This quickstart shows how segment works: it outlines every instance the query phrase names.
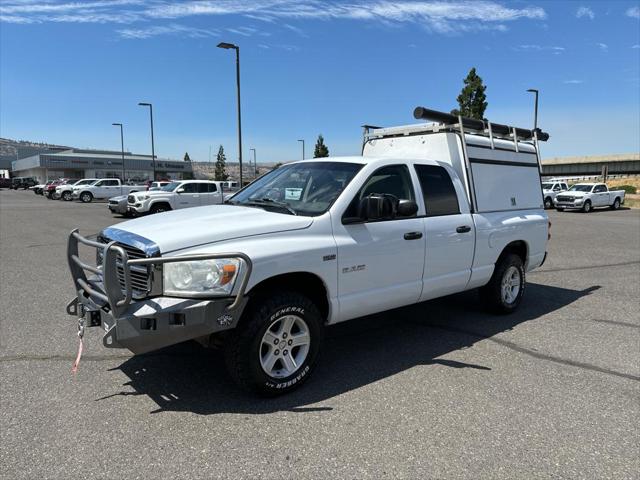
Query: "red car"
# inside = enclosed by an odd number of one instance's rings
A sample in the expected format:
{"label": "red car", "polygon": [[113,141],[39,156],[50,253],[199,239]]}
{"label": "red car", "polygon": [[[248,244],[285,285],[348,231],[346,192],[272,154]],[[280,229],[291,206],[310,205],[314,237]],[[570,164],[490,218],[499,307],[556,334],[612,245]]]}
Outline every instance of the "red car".
{"label": "red car", "polygon": [[59,179],[45,186],[42,191],[43,195],[50,199],[58,199],[55,191],[57,186],[67,184],[69,181],[69,179]]}

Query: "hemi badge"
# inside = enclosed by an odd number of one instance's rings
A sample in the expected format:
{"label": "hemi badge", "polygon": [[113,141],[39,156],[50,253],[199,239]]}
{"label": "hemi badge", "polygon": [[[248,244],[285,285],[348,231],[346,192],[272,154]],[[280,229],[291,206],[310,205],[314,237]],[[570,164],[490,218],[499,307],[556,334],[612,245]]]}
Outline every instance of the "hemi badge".
{"label": "hemi badge", "polygon": [[329,261],[337,259],[335,254],[330,254],[332,255],[327,255],[323,256],[323,261]]}

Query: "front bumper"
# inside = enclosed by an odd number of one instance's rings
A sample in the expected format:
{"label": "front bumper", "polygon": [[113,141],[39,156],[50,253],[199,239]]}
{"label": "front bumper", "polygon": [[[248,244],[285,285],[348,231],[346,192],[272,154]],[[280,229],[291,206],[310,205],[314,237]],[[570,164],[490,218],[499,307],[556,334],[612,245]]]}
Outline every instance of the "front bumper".
{"label": "front bumper", "polygon": [[[75,230],[69,236],[67,256],[77,295],[67,306],[67,313],[76,317],[86,326],[101,326],[104,330],[103,345],[110,348],[127,348],[136,354],[148,352],[170,345],[234,328],[237,324],[247,301],[244,295],[252,267],[251,259],[241,253],[206,254],[175,257],[154,257],[130,259],[125,249],[112,242],[105,244],[86,239]],[[166,297],[162,296],[150,297],[139,300],[132,300],[131,266],[150,265],[157,266],[168,262],[237,257],[243,261],[244,271],[235,296],[211,299]],[[86,264],[78,257],[78,244],[103,250],[101,267]]]}

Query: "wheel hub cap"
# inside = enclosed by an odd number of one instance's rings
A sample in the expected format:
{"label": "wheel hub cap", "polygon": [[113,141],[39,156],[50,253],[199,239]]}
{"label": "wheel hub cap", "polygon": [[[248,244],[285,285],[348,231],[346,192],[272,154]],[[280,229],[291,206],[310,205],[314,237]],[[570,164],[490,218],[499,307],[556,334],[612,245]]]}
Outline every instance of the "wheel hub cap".
{"label": "wheel hub cap", "polygon": [[510,304],[514,303],[519,293],[521,286],[521,280],[519,270],[514,266],[510,266],[504,274],[501,284],[501,289],[502,299],[506,304]]}
{"label": "wheel hub cap", "polygon": [[295,373],[304,362],[308,354],[310,345],[310,333],[306,322],[300,317],[296,315],[287,315],[276,320],[269,326],[262,338],[259,351],[260,363],[264,372],[271,377],[278,378],[285,378]]}

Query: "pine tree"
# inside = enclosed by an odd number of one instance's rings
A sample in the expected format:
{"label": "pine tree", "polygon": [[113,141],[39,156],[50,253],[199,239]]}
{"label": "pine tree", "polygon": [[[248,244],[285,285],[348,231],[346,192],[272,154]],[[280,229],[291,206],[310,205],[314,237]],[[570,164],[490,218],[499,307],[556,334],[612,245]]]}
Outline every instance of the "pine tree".
{"label": "pine tree", "polygon": [[185,162],[191,162],[190,156],[189,156],[188,152],[185,152],[184,159]]}
{"label": "pine tree", "polygon": [[318,158],[327,157],[329,156],[329,152],[328,148],[324,143],[324,139],[322,135],[320,134],[315,145],[314,152],[314,158]]}
{"label": "pine tree", "polygon": [[228,179],[228,176],[226,172],[226,157],[224,153],[224,149],[222,145],[220,145],[218,153],[216,159],[215,166],[214,177],[216,181],[224,181]]}
{"label": "pine tree", "polygon": [[486,109],[488,105],[485,94],[486,86],[483,85],[482,78],[478,76],[475,67],[470,70],[468,75],[464,80],[464,86],[460,94],[457,98],[459,109],[452,110],[451,114],[482,120]]}

